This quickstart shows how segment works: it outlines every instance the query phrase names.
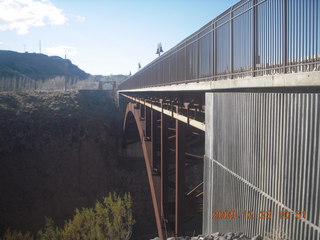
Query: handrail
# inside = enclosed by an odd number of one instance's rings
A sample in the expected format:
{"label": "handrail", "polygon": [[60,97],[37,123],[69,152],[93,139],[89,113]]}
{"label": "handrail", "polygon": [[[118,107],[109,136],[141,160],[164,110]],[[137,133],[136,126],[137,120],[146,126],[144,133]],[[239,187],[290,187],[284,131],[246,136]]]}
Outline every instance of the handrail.
{"label": "handrail", "polygon": [[[141,88],[178,83],[194,82],[205,78],[215,80],[231,79],[239,76],[249,74],[253,77],[266,75],[271,73],[276,74],[282,74],[294,72],[300,72],[320,70],[320,57],[319,30],[320,26],[318,22],[319,6],[318,1],[308,0],[299,1],[285,0],[280,1],[264,0],[242,0],[191,35],[122,83],[119,87],[120,90]],[[228,19],[221,21],[229,15]]]}

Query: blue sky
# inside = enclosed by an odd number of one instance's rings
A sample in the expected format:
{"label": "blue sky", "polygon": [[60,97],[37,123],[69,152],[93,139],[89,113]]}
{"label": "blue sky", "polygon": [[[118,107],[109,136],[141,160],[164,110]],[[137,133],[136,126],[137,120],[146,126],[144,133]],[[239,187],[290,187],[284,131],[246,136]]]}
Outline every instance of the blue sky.
{"label": "blue sky", "polygon": [[39,43],[41,39],[41,49],[42,53],[64,57],[65,53],[70,60],[88,73],[105,75],[114,74],[128,74],[131,70],[132,74],[137,71],[139,62],[144,66],[157,57],[156,53],[157,42],[161,42],[165,52],[207,23],[228,8],[239,1],[233,0],[137,0],[94,0],[90,1],[78,0],[0,0],[0,50],[39,52]]}

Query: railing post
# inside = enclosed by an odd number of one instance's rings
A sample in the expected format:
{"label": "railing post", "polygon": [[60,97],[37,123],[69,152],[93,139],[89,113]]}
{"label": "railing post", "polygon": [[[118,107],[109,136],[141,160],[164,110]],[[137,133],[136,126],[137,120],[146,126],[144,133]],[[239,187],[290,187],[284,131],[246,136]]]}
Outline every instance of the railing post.
{"label": "railing post", "polygon": [[255,73],[257,61],[257,18],[257,13],[256,6],[257,0],[252,0],[252,37],[252,76],[255,77],[256,75],[256,71]]}
{"label": "railing post", "polygon": [[[168,194],[168,169],[169,155],[168,134],[168,116],[166,116],[162,111],[161,113],[161,137],[160,141],[161,141],[160,147],[161,159],[161,189],[161,218],[162,220],[166,219],[167,215]],[[161,104],[163,108],[163,103],[161,103]]]}
{"label": "railing post", "polygon": [[175,78],[175,82],[178,82],[178,48],[176,48],[175,56],[176,60],[175,58],[176,62],[175,60],[176,69]]}
{"label": "railing post", "polygon": [[233,34],[233,7],[231,7],[230,10],[230,79],[234,78],[233,77],[233,56],[234,58],[233,53],[234,53],[233,48],[233,41],[234,43]]}
{"label": "railing post", "polygon": [[216,22],[214,22],[213,25],[213,71],[214,81],[217,74],[217,42],[216,44],[217,40],[217,35]]}
{"label": "railing post", "polygon": [[199,45],[199,34],[197,34],[196,39],[196,62],[197,60],[196,67],[197,65],[196,70],[196,78],[198,79],[200,76],[200,60]]}
{"label": "railing post", "polygon": [[287,0],[282,0],[282,64],[284,68],[284,73],[286,73],[287,69],[286,70],[287,60],[287,25]]}

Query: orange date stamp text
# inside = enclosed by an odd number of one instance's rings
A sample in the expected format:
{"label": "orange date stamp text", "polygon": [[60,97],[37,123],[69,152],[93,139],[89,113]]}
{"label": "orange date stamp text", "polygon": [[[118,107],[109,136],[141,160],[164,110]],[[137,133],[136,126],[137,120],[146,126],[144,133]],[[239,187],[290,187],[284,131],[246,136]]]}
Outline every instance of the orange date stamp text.
{"label": "orange date stamp text", "polygon": [[230,211],[212,211],[212,219],[239,219],[243,218],[248,219],[269,219],[277,217],[277,218],[284,219],[288,219],[293,218],[295,219],[306,218],[306,211],[293,211],[295,212],[285,210],[281,211],[269,211],[271,210],[265,211],[250,211],[252,210],[244,211],[237,211],[234,210]]}

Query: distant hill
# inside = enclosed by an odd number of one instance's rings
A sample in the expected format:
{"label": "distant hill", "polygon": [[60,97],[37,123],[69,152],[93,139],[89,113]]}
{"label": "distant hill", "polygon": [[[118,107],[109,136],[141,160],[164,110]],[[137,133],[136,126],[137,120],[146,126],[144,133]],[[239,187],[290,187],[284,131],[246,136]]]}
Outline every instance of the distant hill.
{"label": "distant hill", "polygon": [[82,80],[88,78],[90,75],[73,64],[70,60],[66,60],[60,57],[56,56],[49,57],[49,56],[43,54],[31,53],[21,53],[10,51],[0,50],[0,77],[10,78],[15,77],[25,77],[30,78],[34,80],[43,80],[65,75],[66,71],[70,78]]}

